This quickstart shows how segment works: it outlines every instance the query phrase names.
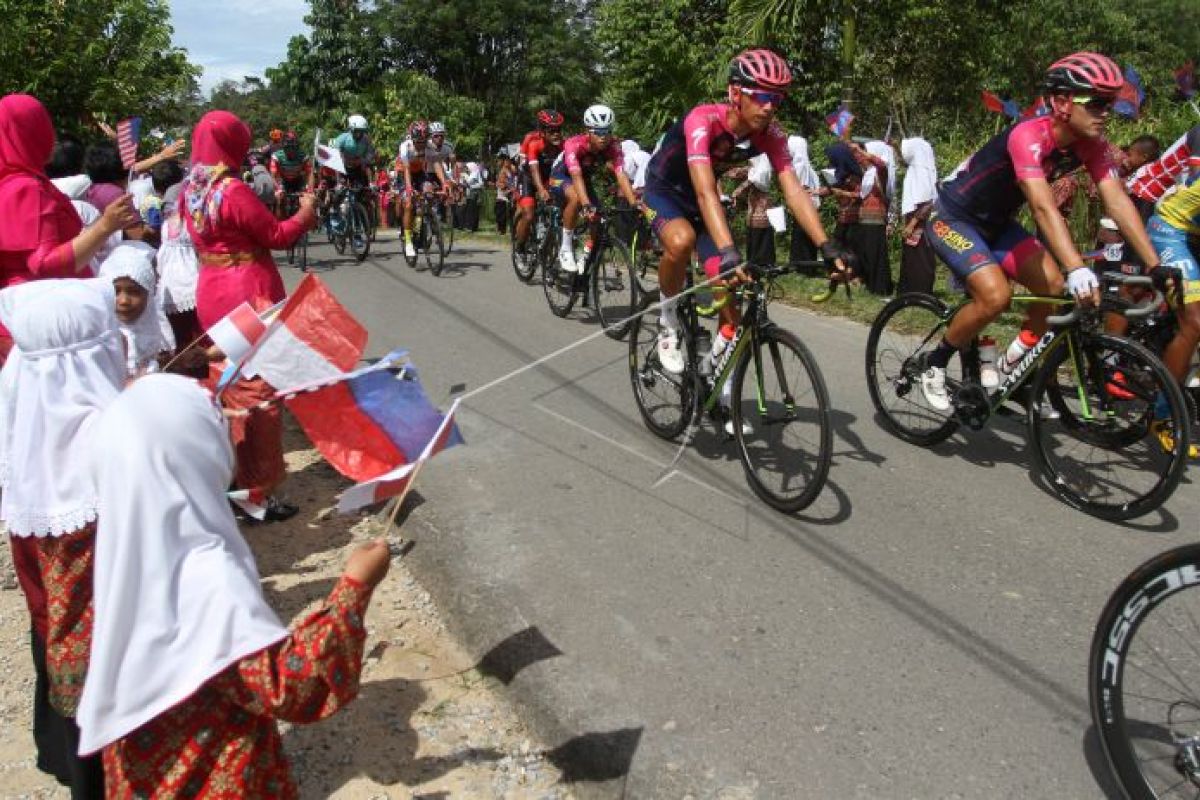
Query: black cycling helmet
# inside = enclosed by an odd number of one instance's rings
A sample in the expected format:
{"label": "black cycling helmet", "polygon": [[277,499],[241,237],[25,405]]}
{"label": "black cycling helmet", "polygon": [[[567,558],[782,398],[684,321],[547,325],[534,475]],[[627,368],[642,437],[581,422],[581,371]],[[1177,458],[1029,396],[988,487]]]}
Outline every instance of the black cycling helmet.
{"label": "black cycling helmet", "polygon": [[1044,82],[1045,89],[1051,92],[1090,93],[1112,96],[1118,93],[1125,83],[1125,79],[1118,65],[1110,58],[1101,54],[1090,52],[1079,52],[1056,61],[1048,68]]}

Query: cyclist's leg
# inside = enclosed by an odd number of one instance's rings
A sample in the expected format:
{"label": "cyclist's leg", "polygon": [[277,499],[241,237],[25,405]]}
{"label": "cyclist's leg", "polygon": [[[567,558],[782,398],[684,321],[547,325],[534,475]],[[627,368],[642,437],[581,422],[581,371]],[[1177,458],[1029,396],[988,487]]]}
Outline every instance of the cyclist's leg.
{"label": "cyclist's leg", "polygon": [[685,364],[680,347],[680,324],[677,311],[677,299],[684,287],[687,268],[697,241],[697,227],[670,197],[648,192],[645,199],[645,213],[664,250],[659,265],[659,285],[661,298],[658,349],[659,361],[667,371],[677,374],[684,372]]}
{"label": "cyclist's leg", "polygon": [[1159,255],[1163,266],[1181,270],[1184,283],[1184,307],[1177,313],[1178,327],[1176,335],[1163,352],[1163,362],[1175,378],[1182,382],[1186,377],[1193,357],[1200,342],[1200,263],[1190,246],[1186,233],[1169,225],[1155,214],[1147,226],[1151,241]]}
{"label": "cyclist's leg", "polygon": [[530,194],[522,194],[517,201],[517,208],[514,237],[519,247],[524,246],[528,239],[535,211],[535,198]]}
{"label": "cyclist's leg", "polygon": [[560,269],[572,274],[578,270],[574,258],[574,245],[573,236],[580,205],[572,179],[552,175],[548,188],[553,200],[562,210],[562,227],[558,257]]}

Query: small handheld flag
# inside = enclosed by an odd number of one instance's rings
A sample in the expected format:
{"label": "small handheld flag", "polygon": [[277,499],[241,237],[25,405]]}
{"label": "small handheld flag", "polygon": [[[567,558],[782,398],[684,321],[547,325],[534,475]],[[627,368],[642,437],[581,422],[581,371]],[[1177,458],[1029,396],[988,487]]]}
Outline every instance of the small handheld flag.
{"label": "small handheld flag", "polygon": [[117,126],[117,143],[124,169],[132,169],[137,160],[137,152],[140,135],[141,117],[131,117],[119,122]]}

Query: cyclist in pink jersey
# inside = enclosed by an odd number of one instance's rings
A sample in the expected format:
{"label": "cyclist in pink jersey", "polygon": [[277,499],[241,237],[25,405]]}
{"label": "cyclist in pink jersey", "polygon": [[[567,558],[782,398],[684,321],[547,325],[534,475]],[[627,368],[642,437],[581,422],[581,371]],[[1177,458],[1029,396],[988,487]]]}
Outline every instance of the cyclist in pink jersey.
{"label": "cyclist in pink jersey", "polygon": [[[665,249],[658,269],[662,302],[657,355],[664,370],[677,374],[684,372],[685,362],[680,348],[679,323],[675,300],[684,287],[687,264],[696,249],[710,278],[729,272],[743,263],[728,224],[717,184],[718,176],[732,166],[764,152],[777,175],[788,208],[827,260],[843,270],[842,251],[824,232],[808,192],[796,178],[788,150],[786,134],[773,120],[793,79],[785,61],[773,51],[759,49],[742,52],[731,61],[726,103],[698,106],[667,132],[646,169],[645,212]],[[729,331],[738,323],[736,309],[730,303],[721,310],[722,330]]]}
{"label": "cyclist in pink jersey", "polygon": [[[1067,270],[1066,286],[1083,303],[1099,302],[1098,279],[1084,262],[1054,201],[1050,183],[1084,165],[1092,177],[1108,216],[1116,222],[1126,240],[1148,265],[1159,264],[1142,223],[1108,156],[1104,133],[1117,93],[1125,83],[1123,73],[1112,60],[1100,54],[1081,52],[1061,59],[1049,67],[1044,84],[1050,115],[1021,122],[992,138],[939,190],[928,228],[934,251],[966,285],[971,298],[952,319],[940,344],[929,354],[922,380],[923,394],[931,407],[946,412],[954,406],[945,386],[946,367],[954,353],[968,347],[978,333],[1009,307],[1012,279],[1039,295],[1061,294],[1064,281],[1060,266]],[[1037,303],[1029,308],[1025,325],[1036,338],[1045,333],[1050,306]],[[1027,203],[1049,251],[1016,221],[1017,212]]]}

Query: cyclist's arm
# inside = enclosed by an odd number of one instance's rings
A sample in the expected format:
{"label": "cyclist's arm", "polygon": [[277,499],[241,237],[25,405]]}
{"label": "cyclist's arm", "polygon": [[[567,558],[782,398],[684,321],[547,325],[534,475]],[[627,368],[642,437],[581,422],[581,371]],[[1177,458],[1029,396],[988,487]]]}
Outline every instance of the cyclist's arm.
{"label": "cyclist's arm", "polygon": [[536,192],[540,195],[544,195],[547,191],[540,174],[540,167],[538,161],[535,159],[528,162],[528,166],[530,173]]}
{"label": "cyclist's arm", "polygon": [[1150,242],[1140,216],[1121,183],[1117,178],[1110,176],[1097,183],[1097,189],[1106,213],[1117,225],[1126,242],[1131,245],[1145,265],[1157,265],[1161,260]]}
{"label": "cyclist's arm", "polygon": [[616,173],[616,178],[619,190],[622,195],[630,206],[637,206],[638,199],[630,181],[624,171],[619,169]]}
{"label": "cyclist's arm", "polygon": [[568,170],[570,176],[577,195],[580,201],[581,205],[586,206],[593,205],[588,194],[583,172],[581,168],[575,167]]}
{"label": "cyclist's arm", "polygon": [[405,160],[401,160],[401,165],[406,193],[411,196],[413,192],[413,187],[409,161]]}
{"label": "cyclist's arm", "polygon": [[443,190],[447,189],[449,184],[455,183],[449,176],[446,167],[442,161],[437,161],[435,164],[435,171],[443,185]]}
{"label": "cyclist's arm", "polygon": [[1032,177],[1018,181],[1019,185],[1027,200],[1037,228],[1052,255],[1063,269],[1070,271],[1083,266],[1084,262],[1072,239],[1065,219],[1059,211],[1050,185],[1044,177]]}
{"label": "cyclist's arm", "polygon": [[815,246],[819,248],[827,241],[828,237],[822,225],[817,211],[812,202],[810,193],[800,182],[794,172],[789,170],[778,174],[777,177],[787,206],[796,220]]}
{"label": "cyclist's arm", "polygon": [[697,197],[698,204],[704,226],[719,250],[733,245],[733,238],[728,226],[715,175],[711,165],[708,161],[690,161],[688,165],[689,176]]}

